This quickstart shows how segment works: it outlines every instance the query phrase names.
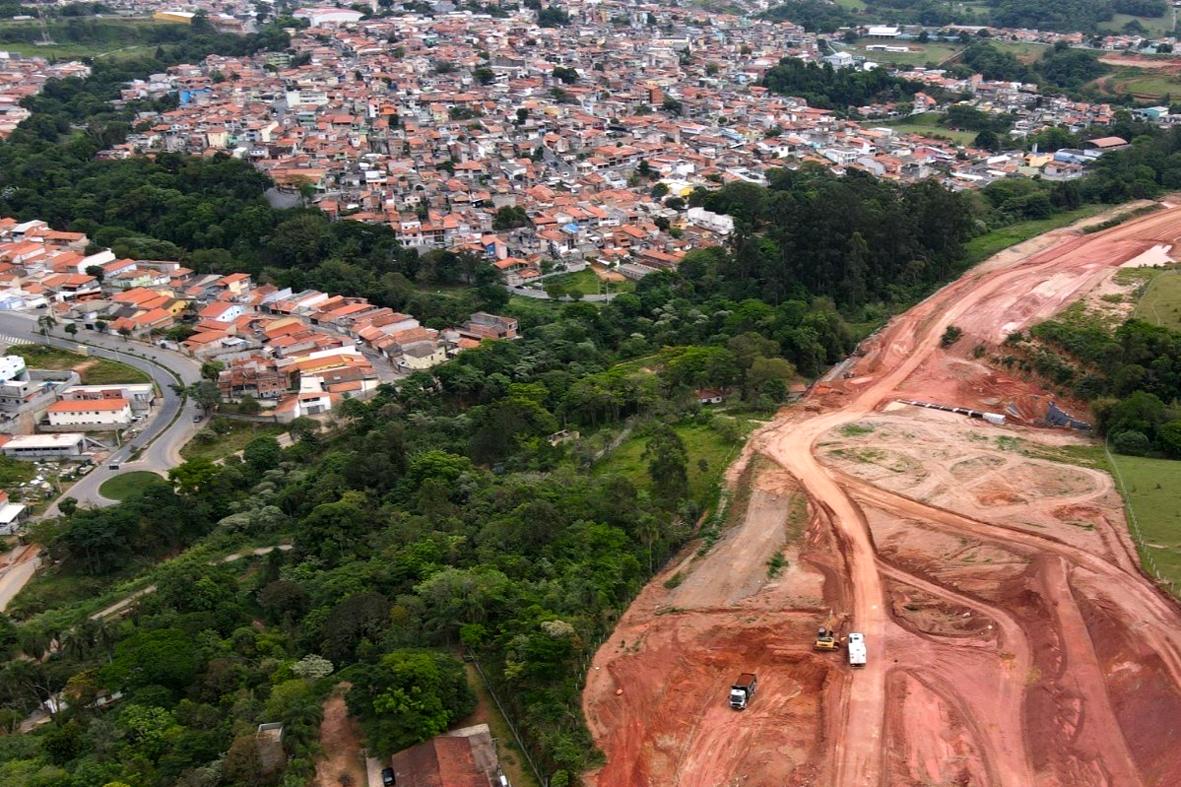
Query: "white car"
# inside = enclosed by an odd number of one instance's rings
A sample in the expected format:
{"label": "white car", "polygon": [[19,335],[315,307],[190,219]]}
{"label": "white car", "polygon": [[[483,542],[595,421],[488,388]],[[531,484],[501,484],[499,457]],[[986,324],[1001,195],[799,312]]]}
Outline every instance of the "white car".
{"label": "white car", "polygon": [[856,667],[865,665],[867,661],[867,652],[863,633],[850,633],[848,637],[848,659],[850,665]]}

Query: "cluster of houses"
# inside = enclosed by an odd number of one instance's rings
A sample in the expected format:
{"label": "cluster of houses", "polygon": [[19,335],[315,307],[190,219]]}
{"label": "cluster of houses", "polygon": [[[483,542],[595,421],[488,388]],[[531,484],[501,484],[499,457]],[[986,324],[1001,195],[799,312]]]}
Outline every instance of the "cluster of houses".
{"label": "cluster of houses", "polygon": [[[485,340],[515,339],[518,325],[514,318],[478,312],[461,325],[440,330],[421,325],[414,317],[371,304],[364,298],[256,284],[247,273],[199,274],[177,262],[119,259],[108,249],[94,250],[83,233],[54,231],[43,222],[0,218],[0,309],[30,310],[53,324],[120,334],[125,338],[156,342],[204,361],[222,365],[217,382],[224,400],[256,399],[264,413],[281,422],[326,413],[345,399],[370,395],[379,385],[414,371],[427,369]],[[114,406],[112,397],[95,396],[90,404],[59,403],[50,408],[48,426],[107,424],[120,427],[137,411],[137,396],[127,396],[126,408]],[[26,391],[11,393],[26,402],[45,393],[30,381]],[[10,395],[7,381],[0,385],[0,411]]]}
{"label": "cluster of houses", "polygon": [[[466,250],[494,261],[510,285],[528,285],[551,264],[593,262],[633,278],[674,266],[690,248],[723,243],[731,225],[724,218],[688,210],[687,195],[736,180],[764,184],[767,169],[814,161],[840,172],[855,168],[901,182],[937,177],[952,188],[974,188],[1013,174],[1077,177],[1083,164],[1024,159],[881,127],[881,120],[943,108],[928,94],[887,105],[860,107],[864,122],[849,121],[796,97],[772,95],[759,81],[784,55],[820,63],[848,53],[827,54],[815,36],[796,25],[665,6],[571,1],[562,5],[573,21],[566,27],[542,27],[536,11],[524,8],[489,14],[458,11],[367,18],[346,8],[303,8],[294,14],[313,26],[293,33],[293,52],[210,58],[126,85],[121,101],[175,95],[177,108],[138,117],[137,131],[103,155],[121,158],[170,151],[199,155],[226,154],[250,161],[269,175],[288,204],[313,203],[334,218],[386,224],[408,248]],[[954,77],[941,69],[916,69],[902,75],[969,99],[980,110],[1018,115],[1018,136],[1056,125],[1076,129],[1113,122],[1113,107],[1039,95],[1035,85]]]}
{"label": "cluster of houses", "polygon": [[84,78],[91,74],[90,66],[75,61],[51,64],[43,58],[22,56],[4,51],[0,43],[0,140],[7,138],[17,126],[32,113],[22,105],[23,100],[40,92],[48,80],[58,78],[62,79],[71,77]]}

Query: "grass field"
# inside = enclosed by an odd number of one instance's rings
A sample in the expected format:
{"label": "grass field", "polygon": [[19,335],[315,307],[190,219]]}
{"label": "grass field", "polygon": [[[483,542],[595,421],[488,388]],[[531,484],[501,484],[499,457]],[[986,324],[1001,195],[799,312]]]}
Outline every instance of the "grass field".
{"label": "grass field", "polygon": [[1166,96],[1181,96],[1181,79],[1175,76],[1146,69],[1124,68],[1112,74],[1108,74],[1094,81],[1090,85],[1105,94],[1114,96],[1128,94],[1143,100],[1159,100]]}
{"label": "grass field", "polygon": [[1167,271],[1154,276],[1147,286],[1134,312],[1134,316],[1139,319],[1176,330],[1181,330],[1181,271]]}
{"label": "grass field", "polygon": [[52,370],[63,370],[72,369],[78,372],[83,384],[140,383],[151,383],[150,377],[141,371],[125,364],[101,358],[87,356],[43,345],[12,345],[6,352],[15,355],[21,356],[29,367]]}
{"label": "grass field", "polygon": [[216,429],[211,424],[205,427],[187,444],[181,450],[181,454],[184,459],[206,458],[212,461],[219,460],[244,449],[249,442],[259,436],[277,436],[285,431],[283,425],[256,423],[219,418],[215,419]]}
{"label": "grass field", "polygon": [[[744,440],[741,435],[737,441],[730,442],[719,430],[710,425],[694,423],[676,425],[674,429],[685,445],[688,461],[687,474],[691,498],[700,505],[705,504],[711,496],[727,466]],[[599,463],[594,470],[595,475],[615,473],[629,478],[638,488],[647,489],[650,485],[646,461],[642,458],[647,442],[647,437],[637,436],[628,440]],[[741,420],[739,433],[744,436],[754,424]]]}
{"label": "grass field", "polygon": [[958,144],[969,145],[975,140],[977,133],[970,131],[961,131],[945,128],[937,123],[941,113],[925,113],[884,123],[869,122],[865,125],[892,128],[902,134],[912,133],[922,135],[930,138],[947,140]]}
{"label": "grass field", "polygon": [[75,60],[88,57],[95,58],[105,58],[115,60],[129,59],[152,54],[156,50],[154,45],[119,46],[108,43],[68,43],[44,45],[40,44],[19,42],[5,43],[0,41],[0,51],[30,57],[41,57],[51,61]]}
{"label": "grass field", "polygon": [[601,292],[628,292],[634,290],[635,285],[633,281],[613,282],[609,284],[609,288],[605,289],[599,277],[590,268],[577,272],[553,276],[543,280],[543,285],[559,284],[571,292],[576,291],[584,295],[597,294]]}
{"label": "grass field", "polygon": [[[864,39],[846,50],[852,54],[862,56],[875,62],[892,64],[924,66],[928,64],[938,65],[956,54],[963,48],[949,43],[933,43],[923,44],[912,41],[883,41]],[[907,46],[911,51],[902,53],[871,51],[866,47],[876,44],[885,44],[893,46]]]}
{"label": "grass field", "polygon": [[1088,205],[1073,211],[1064,212],[1045,219],[1015,223],[974,238],[965,244],[965,261],[969,265],[979,262],[1011,246],[1051,230],[1071,224],[1081,219],[1095,215],[1105,210],[1109,206],[1095,205]]}
{"label": "grass field", "polygon": [[132,471],[115,476],[104,482],[99,488],[99,492],[102,496],[112,500],[122,501],[133,495],[138,493],[155,484],[166,484],[165,479],[155,473],[143,471]]}
{"label": "grass field", "polygon": [[[148,43],[129,44],[125,41],[107,40],[103,41],[56,41],[50,44],[43,44],[32,42],[0,42],[0,50],[25,56],[35,56],[53,60],[70,60],[88,57],[95,58],[126,59],[153,54],[157,45]],[[179,24],[147,18],[105,18],[95,18],[94,22],[128,29],[128,37],[138,37],[132,28],[160,27]],[[8,21],[0,23],[0,30],[40,26],[36,21]],[[61,21],[52,21],[49,28],[51,38],[59,28]],[[83,24],[88,20],[80,19]]]}
{"label": "grass field", "polygon": [[1117,481],[1122,481],[1127,507],[1134,513],[1143,541],[1142,554],[1150,557],[1161,577],[1175,583],[1174,592],[1181,588],[1181,501],[1178,496],[1181,485],[1181,461],[1136,457],[1112,454],[1118,474]]}

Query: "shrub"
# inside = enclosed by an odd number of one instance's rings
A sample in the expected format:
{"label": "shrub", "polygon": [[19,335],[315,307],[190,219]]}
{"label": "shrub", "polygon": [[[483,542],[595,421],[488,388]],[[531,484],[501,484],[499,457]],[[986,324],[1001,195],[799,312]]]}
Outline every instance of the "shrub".
{"label": "shrub", "polygon": [[1111,440],[1113,446],[1118,453],[1137,456],[1144,456],[1149,452],[1150,448],[1149,440],[1142,432],[1131,430],[1117,433]]}

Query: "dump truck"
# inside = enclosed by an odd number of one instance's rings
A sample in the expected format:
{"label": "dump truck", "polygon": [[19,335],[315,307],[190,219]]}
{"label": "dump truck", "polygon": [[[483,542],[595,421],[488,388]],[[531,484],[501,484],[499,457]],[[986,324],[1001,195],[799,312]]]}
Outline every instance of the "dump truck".
{"label": "dump truck", "polygon": [[818,630],[817,636],[814,645],[814,650],[821,651],[833,651],[839,649],[839,643],[836,638],[835,632],[821,625]]}
{"label": "dump truck", "polygon": [[867,659],[867,652],[863,634],[859,633],[850,633],[848,637],[848,656],[849,664],[854,667],[865,666]]}
{"label": "dump truck", "polygon": [[731,688],[729,697],[730,707],[736,710],[744,710],[755,695],[757,688],[757,676],[752,673],[743,673],[738,676]]}

